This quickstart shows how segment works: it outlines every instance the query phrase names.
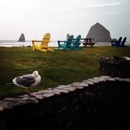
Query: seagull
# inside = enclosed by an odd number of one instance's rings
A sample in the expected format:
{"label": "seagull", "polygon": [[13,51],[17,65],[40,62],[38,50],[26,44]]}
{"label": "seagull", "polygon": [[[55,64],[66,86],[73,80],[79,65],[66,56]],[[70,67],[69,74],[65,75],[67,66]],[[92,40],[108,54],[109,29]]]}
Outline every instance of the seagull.
{"label": "seagull", "polygon": [[129,57],[123,56],[126,60],[130,60],[130,58]]}
{"label": "seagull", "polygon": [[35,96],[32,92],[31,94],[30,88],[37,86],[41,81],[41,77],[38,72],[39,71],[35,71],[31,74],[28,74],[16,77],[12,80],[14,85],[19,86],[23,88],[26,88],[28,90],[28,94],[31,96]]}

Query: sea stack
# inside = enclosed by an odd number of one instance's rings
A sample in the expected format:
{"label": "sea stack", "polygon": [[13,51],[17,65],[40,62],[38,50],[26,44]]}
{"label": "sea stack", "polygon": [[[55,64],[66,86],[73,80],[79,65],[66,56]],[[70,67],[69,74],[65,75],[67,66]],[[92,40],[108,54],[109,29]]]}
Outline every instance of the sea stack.
{"label": "sea stack", "polygon": [[18,41],[19,42],[25,42],[25,37],[23,33],[22,33]]}
{"label": "sea stack", "polygon": [[91,27],[86,37],[89,38],[94,38],[93,41],[96,42],[110,42],[111,40],[110,32],[102,25],[99,23],[97,23]]}
{"label": "sea stack", "polygon": [[67,41],[69,37],[70,37],[69,32],[66,36]]}

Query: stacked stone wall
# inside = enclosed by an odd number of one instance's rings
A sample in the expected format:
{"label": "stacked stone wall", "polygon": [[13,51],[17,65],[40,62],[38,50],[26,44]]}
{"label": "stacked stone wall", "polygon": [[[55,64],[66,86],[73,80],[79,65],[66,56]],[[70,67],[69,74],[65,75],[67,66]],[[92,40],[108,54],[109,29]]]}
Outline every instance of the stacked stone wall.
{"label": "stacked stone wall", "polygon": [[38,130],[42,129],[47,130],[94,130],[104,129],[111,130],[113,129],[124,130],[130,129],[129,123],[130,111],[130,78],[124,78],[105,76],[95,77],[91,79],[84,80],[81,82],[77,82],[67,85],[61,85],[52,89],[52,88],[45,90],[35,92],[36,97],[30,97],[27,95],[23,95],[16,98],[6,98],[2,101],[0,101],[0,130]]}

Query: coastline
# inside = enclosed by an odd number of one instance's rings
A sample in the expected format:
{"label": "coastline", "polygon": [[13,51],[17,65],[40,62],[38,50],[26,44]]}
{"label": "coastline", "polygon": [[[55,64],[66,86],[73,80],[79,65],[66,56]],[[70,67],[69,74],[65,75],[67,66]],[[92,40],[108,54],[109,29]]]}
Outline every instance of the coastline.
{"label": "coastline", "polygon": [[[4,40],[2,41],[1,39],[0,43],[0,47],[32,47],[32,42],[30,41],[20,42],[12,40],[13,41],[9,40],[6,40],[8,41]],[[111,46],[111,43],[109,42],[95,42],[95,45],[93,46]],[[47,45],[50,47],[58,47],[58,42],[56,41],[52,41]],[[130,42],[126,42],[125,46],[126,44],[126,46],[130,46]],[[79,46],[84,46],[82,44]]]}

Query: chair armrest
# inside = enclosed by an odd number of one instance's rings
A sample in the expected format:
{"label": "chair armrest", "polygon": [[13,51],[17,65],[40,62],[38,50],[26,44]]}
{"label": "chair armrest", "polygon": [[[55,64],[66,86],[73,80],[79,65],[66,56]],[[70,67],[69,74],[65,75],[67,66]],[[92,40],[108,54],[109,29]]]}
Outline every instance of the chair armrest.
{"label": "chair armrest", "polygon": [[68,41],[64,41],[58,40],[58,42],[66,42]]}
{"label": "chair armrest", "polygon": [[[32,42],[42,42],[42,40],[32,40]],[[51,42],[50,40],[49,42]]]}
{"label": "chair armrest", "polygon": [[32,40],[32,42],[42,42],[42,40]]}
{"label": "chair armrest", "polygon": [[58,40],[58,44],[60,44],[60,42],[64,42],[64,44],[68,41],[64,41]]}

